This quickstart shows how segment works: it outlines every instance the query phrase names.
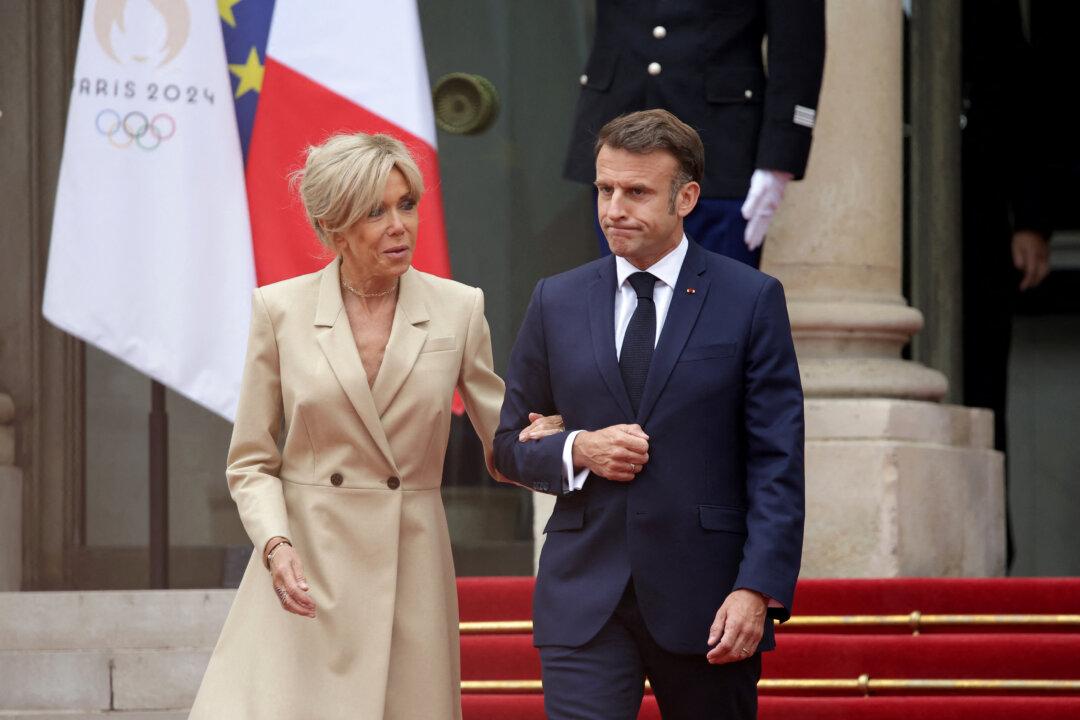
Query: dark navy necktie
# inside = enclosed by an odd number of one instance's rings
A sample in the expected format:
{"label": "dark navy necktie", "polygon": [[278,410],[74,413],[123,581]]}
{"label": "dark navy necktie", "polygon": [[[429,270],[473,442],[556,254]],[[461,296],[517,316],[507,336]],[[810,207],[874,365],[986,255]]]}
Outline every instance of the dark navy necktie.
{"label": "dark navy necktie", "polygon": [[637,413],[648,373],[654,349],[656,329],[656,309],[653,298],[653,292],[656,280],[655,276],[646,272],[638,272],[628,276],[628,281],[636,293],[638,302],[625,333],[621,349],[619,363],[624,385],[629,397],[633,411]]}

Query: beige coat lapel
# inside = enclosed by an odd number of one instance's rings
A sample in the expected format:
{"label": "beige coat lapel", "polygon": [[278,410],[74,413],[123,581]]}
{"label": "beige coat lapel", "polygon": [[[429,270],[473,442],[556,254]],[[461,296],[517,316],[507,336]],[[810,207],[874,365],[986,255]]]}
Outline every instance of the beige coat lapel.
{"label": "beige coat lapel", "polygon": [[397,305],[390,335],[379,372],[372,388],[372,393],[376,410],[380,417],[384,414],[410,373],[429,335],[426,325],[429,319],[427,307],[423,297],[425,285],[414,270],[410,269],[401,278]]}
{"label": "beige coat lapel", "polygon": [[[321,274],[318,301],[315,318],[317,341],[335,376],[376,445],[396,473],[400,474],[374,402],[343,304],[340,287],[340,259],[328,264]],[[398,321],[395,313],[395,326]]]}

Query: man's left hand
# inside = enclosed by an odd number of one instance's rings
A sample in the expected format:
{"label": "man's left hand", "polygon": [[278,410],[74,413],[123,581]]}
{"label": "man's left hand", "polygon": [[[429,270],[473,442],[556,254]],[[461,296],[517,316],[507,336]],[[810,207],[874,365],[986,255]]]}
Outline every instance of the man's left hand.
{"label": "man's left hand", "polygon": [[714,647],[707,653],[707,659],[710,664],[724,664],[748,659],[755,653],[763,634],[768,602],[762,594],[748,589],[737,589],[728,596],[717,612],[708,637],[707,644]]}
{"label": "man's left hand", "polygon": [[773,170],[757,169],[752,175],[750,188],[746,199],[741,209],[741,214],[748,222],[745,232],[744,240],[748,249],[753,251],[761,246],[774,215],[783,197],[786,186],[793,177],[791,173]]}

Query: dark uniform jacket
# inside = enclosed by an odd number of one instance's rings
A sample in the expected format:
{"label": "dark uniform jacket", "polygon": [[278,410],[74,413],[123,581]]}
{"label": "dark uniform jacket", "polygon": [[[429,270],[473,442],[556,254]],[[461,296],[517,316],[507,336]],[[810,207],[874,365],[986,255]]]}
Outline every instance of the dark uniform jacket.
{"label": "dark uniform jacket", "polygon": [[[703,194],[707,197],[739,198],[746,195],[754,168],[788,171],[800,179],[807,165],[824,63],[825,33],[824,0],[598,0],[595,42],[583,76],[571,142],[564,172],[567,178],[591,184],[595,178],[593,145],[599,128],[616,116],[637,110],[660,108],[669,110],[700,133],[706,150]],[[768,35],[768,73],[764,70],[762,40]]]}

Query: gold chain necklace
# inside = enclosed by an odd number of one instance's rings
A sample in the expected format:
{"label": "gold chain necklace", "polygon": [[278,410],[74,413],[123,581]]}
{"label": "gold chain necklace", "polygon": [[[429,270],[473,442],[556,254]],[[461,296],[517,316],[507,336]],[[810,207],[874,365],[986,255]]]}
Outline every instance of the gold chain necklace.
{"label": "gold chain necklace", "polygon": [[341,286],[351,293],[361,298],[371,298],[384,297],[390,295],[397,289],[399,281],[395,282],[394,286],[387,290],[373,293],[366,293],[355,288],[347,282],[343,276],[340,278]]}

